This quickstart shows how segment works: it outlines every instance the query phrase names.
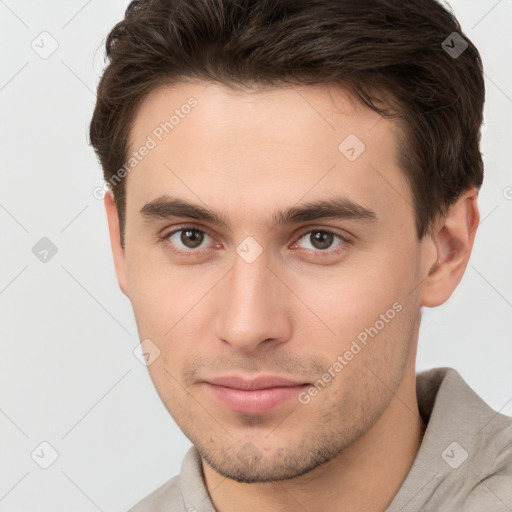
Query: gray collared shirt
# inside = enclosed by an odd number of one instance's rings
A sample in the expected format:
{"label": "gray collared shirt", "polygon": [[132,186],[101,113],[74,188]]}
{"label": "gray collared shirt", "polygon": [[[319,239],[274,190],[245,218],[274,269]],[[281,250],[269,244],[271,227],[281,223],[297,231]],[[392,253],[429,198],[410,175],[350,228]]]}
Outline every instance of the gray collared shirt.
{"label": "gray collared shirt", "polygon": [[[470,388],[456,371],[450,368],[438,368],[417,374],[417,393],[420,412],[427,426],[422,443],[410,471],[386,512],[454,512],[512,512],[512,419],[493,410]],[[173,477],[127,512],[216,512],[211,502],[203,480],[200,457],[196,449],[192,446],[183,459],[180,475]]]}

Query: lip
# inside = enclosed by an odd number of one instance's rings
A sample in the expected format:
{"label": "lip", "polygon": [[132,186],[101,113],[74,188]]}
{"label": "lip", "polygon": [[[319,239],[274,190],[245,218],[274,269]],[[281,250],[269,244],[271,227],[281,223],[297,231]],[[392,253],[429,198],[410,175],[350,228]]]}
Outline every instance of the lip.
{"label": "lip", "polygon": [[249,414],[261,414],[272,411],[289,400],[295,397],[305,388],[311,384],[291,380],[277,376],[260,376],[256,378],[248,379],[236,376],[225,376],[207,380],[203,383],[208,392],[220,403],[234,412]]}

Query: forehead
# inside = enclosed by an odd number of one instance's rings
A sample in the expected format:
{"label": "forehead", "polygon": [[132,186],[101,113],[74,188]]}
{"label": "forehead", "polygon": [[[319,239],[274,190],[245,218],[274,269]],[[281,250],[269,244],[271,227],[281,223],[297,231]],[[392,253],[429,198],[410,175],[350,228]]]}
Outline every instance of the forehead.
{"label": "forehead", "polygon": [[[339,136],[357,131],[362,139],[371,131],[373,138],[387,136],[385,141],[394,146],[394,138],[399,129],[390,121],[385,121],[375,112],[362,104],[355,96],[344,89],[330,84],[310,86],[266,87],[262,86],[235,90],[220,84],[197,82],[188,82],[155,89],[143,100],[133,121],[130,140],[131,149],[135,149],[142,135],[156,132],[156,139],[160,135],[164,137],[170,133],[184,140],[194,137],[201,137],[201,142],[214,146],[255,142],[265,142],[280,146],[299,145],[308,147],[324,141],[319,150],[324,151],[329,143],[337,150]],[[373,130],[380,123],[380,129]]]}
{"label": "forehead", "polygon": [[398,165],[397,144],[400,131],[394,122],[382,118],[343,89],[330,85],[234,90],[219,84],[192,82],[163,87],[152,92],[141,104],[133,122],[130,137],[129,156],[148,146],[144,157],[136,159],[127,177],[127,202],[139,208],[149,201],[166,194],[203,202],[224,210],[243,206],[245,212],[289,206],[293,203],[323,197],[335,191],[352,198],[361,204],[372,204],[373,209],[390,209],[400,198],[402,210],[409,210],[411,202],[407,183]]}

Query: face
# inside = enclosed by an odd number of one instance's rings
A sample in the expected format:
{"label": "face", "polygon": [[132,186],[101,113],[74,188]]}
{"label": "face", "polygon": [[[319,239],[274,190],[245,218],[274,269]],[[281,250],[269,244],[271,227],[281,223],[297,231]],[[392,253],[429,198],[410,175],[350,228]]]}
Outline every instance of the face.
{"label": "face", "polygon": [[383,413],[406,374],[414,371],[413,349],[417,335],[420,308],[419,285],[426,272],[425,249],[416,236],[412,196],[398,163],[397,142],[400,132],[392,121],[384,120],[343,91],[324,85],[237,92],[215,84],[191,83],[155,90],[142,104],[133,123],[129,152],[151,147],[126,176],[126,213],[125,252],[116,263],[121,286],[132,303],[140,338],[155,358],[147,368],[164,405],[210,467],[236,481],[259,482],[296,477],[339,455],[373,426]]}

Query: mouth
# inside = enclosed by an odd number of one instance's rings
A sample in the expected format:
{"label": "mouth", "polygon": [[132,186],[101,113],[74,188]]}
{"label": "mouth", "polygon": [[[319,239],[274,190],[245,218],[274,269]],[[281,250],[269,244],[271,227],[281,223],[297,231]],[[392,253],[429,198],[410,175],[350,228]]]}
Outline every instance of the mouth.
{"label": "mouth", "polygon": [[236,413],[253,414],[261,414],[272,411],[297,396],[300,392],[312,384],[295,381],[276,376],[261,376],[256,378],[248,379],[236,376],[226,376],[207,380],[202,382],[208,393],[214,398],[216,402]]}

